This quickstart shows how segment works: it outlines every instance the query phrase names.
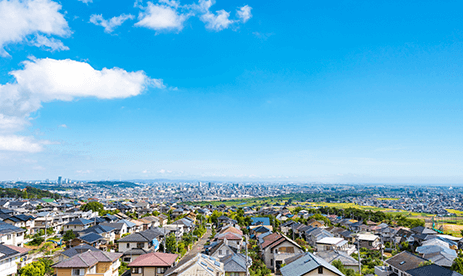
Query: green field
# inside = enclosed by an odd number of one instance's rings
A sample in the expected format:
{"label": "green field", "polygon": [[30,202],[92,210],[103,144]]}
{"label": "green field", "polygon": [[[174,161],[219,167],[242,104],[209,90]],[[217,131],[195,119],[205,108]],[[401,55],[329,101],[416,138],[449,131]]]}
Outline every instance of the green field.
{"label": "green field", "polygon": [[390,201],[400,200],[398,199],[400,198],[377,198],[377,200]]}

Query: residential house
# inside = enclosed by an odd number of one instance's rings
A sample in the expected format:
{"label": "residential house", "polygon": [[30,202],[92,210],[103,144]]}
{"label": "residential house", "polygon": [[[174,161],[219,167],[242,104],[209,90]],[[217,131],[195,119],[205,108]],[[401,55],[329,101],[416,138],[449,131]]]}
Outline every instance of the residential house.
{"label": "residential house", "polygon": [[121,239],[117,240],[118,246],[118,251],[123,253],[134,248],[143,249],[146,251],[152,250],[156,252],[159,248],[159,244],[162,239],[164,235],[163,231],[158,228],[155,228],[132,234]]}
{"label": "residential house", "polygon": [[268,268],[277,273],[279,269],[280,269],[281,265],[285,263],[284,259],[303,253],[302,249],[297,243],[283,235],[279,233],[274,233],[263,238],[264,242],[260,246],[264,262]]}
{"label": "residential house", "polygon": [[273,228],[271,224],[270,223],[270,219],[267,217],[254,217],[252,218],[251,219],[251,224],[249,227],[251,230],[260,226],[263,226],[273,231]]}
{"label": "residential house", "polygon": [[211,248],[207,250],[208,254],[213,257],[220,258],[239,252],[239,250],[235,247],[230,245],[227,239],[223,239],[225,240],[215,242],[211,244]]}
{"label": "residential house", "polygon": [[227,276],[246,276],[250,266],[252,265],[252,261],[250,257],[248,257],[248,262],[246,262],[246,258],[247,257],[242,254],[237,253],[233,253],[220,259],[220,262],[224,264],[224,269]]}
{"label": "residential house", "polygon": [[131,276],[153,276],[164,275],[167,270],[175,266],[175,263],[178,256],[177,254],[173,254],[157,252],[153,252],[139,256],[134,260],[130,262],[128,266],[131,270]]}
{"label": "residential house", "polygon": [[180,263],[175,267],[169,269],[165,272],[164,276],[191,276],[202,275],[225,276],[224,264],[217,259],[209,256],[198,253],[196,256],[189,260]]}
{"label": "residential house", "polygon": [[80,254],[75,255],[70,258],[57,263],[52,266],[54,269],[56,276],[62,276],[77,275],[81,276],[90,275],[100,274],[106,276],[118,276],[119,274],[118,269],[120,265],[119,258],[123,255],[120,253],[115,253],[100,251],[87,251]]}
{"label": "residential house", "polygon": [[345,275],[332,265],[323,259],[318,257],[311,253],[303,253],[286,260],[286,266],[280,269],[282,276],[305,276],[314,275],[345,276]]}
{"label": "residential house", "polygon": [[93,221],[86,219],[80,218],[78,218],[74,220],[69,222],[64,225],[64,230],[65,232],[69,230],[76,231],[82,231],[94,225],[94,221]]}
{"label": "residential house", "polygon": [[27,253],[30,249],[9,245],[0,244],[0,275],[11,276],[17,274],[18,270],[18,265],[21,266],[23,262],[22,259],[25,258],[27,259]]}
{"label": "residential house", "polygon": [[34,226],[35,217],[27,215],[15,215],[3,219],[3,221],[10,224],[20,228],[25,228],[27,234],[30,234],[32,228],[33,230]]}
{"label": "residential house", "polygon": [[356,239],[359,243],[359,246],[371,250],[379,250],[381,245],[380,237],[376,235],[370,234],[358,234]]}
{"label": "residential house", "polygon": [[127,224],[125,223],[101,223],[98,225],[105,227],[109,227],[114,228],[115,240],[119,239],[124,235],[128,233]]}
{"label": "residential house", "polygon": [[428,265],[409,270],[406,271],[407,274],[411,276],[463,276],[463,275],[457,272],[447,269],[435,264],[430,264],[432,265]]}
{"label": "residential house", "polygon": [[80,244],[76,246],[75,246],[64,251],[59,253],[55,254],[53,258],[54,263],[60,262],[64,260],[68,259],[76,255],[89,251],[99,251],[99,249],[97,249],[87,244]]}
{"label": "residential house", "polygon": [[24,233],[27,231],[23,229],[7,223],[0,221],[0,243],[5,245],[22,246],[24,242]]}
{"label": "residential house", "polygon": [[320,251],[315,253],[316,256],[323,259],[329,263],[330,263],[331,265],[334,260],[340,260],[343,265],[346,269],[353,269],[354,271],[358,271],[359,267],[358,261],[352,257],[347,253],[339,251],[331,250],[327,251]]}
{"label": "residential house", "polygon": [[323,227],[325,225],[324,221],[320,220],[316,220],[313,218],[311,219],[307,222],[307,225],[314,227]]}
{"label": "residential house", "polygon": [[352,254],[355,250],[355,246],[349,245],[348,241],[347,241],[342,238],[331,237],[327,237],[317,241],[317,252],[319,252],[333,250],[344,252],[348,254],[348,255]]}
{"label": "residential house", "polygon": [[407,251],[402,251],[402,252],[392,257],[385,261],[385,266],[379,266],[375,267],[375,274],[379,276],[386,276],[393,275],[404,276],[408,276],[407,271],[414,269],[419,267],[421,263],[428,261],[423,258],[410,253]]}

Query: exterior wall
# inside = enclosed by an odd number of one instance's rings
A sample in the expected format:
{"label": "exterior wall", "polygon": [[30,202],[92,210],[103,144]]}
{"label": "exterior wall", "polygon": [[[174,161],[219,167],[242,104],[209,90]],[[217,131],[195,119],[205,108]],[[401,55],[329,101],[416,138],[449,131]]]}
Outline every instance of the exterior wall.
{"label": "exterior wall", "polygon": [[142,267],[142,273],[131,273],[132,276],[160,276],[165,275],[162,273],[157,273],[157,271],[158,267]]}
{"label": "exterior wall", "polygon": [[17,264],[19,261],[19,260],[18,256],[10,258],[9,258],[0,262],[0,275],[15,275],[17,272]]}
{"label": "exterior wall", "polygon": [[321,275],[328,276],[339,276],[339,274],[336,274],[324,268],[323,269],[323,274],[319,274],[318,271],[318,269],[316,269],[308,273],[304,274],[304,276],[317,276]]}
{"label": "exterior wall", "polygon": [[0,237],[0,242],[3,244],[7,245],[22,246],[24,241],[24,234],[23,232],[13,233],[13,232],[9,234],[5,234],[1,236]]}
{"label": "exterior wall", "polygon": [[[139,248],[137,242],[128,242],[130,243],[125,242],[121,242],[119,243],[118,244],[118,252],[122,253],[127,251],[133,248]],[[149,246],[148,242],[144,242],[142,247],[141,248],[145,250],[149,250]]]}
{"label": "exterior wall", "polygon": [[72,276],[72,269],[66,268],[56,268],[55,271],[56,275],[59,276]]}
{"label": "exterior wall", "polygon": [[[264,262],[268,268],[274,270],[276,267],[277,262],[284,264],[284,260],[288,258],[292,257],[300,253],[302,253],[302,250],[288,241],[286,241],[274,248],[272,253],[269,247],[266,248],[263,255],[264,255]],[[289,253],[281,252],[283,251],[279,249],[283,247],[292,247],[294,251],[294,253]]]}
{"label": "exterior wall", "polygon": [[64,225],[64,231],[72,230],[75,231],[80,231],[84,230],[88,228],[88,224],[87,226],[79,225]]}

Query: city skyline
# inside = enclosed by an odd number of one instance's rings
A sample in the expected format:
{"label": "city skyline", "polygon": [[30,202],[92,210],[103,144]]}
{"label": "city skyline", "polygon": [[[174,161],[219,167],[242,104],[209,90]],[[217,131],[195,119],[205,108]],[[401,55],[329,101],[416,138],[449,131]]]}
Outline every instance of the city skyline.
{"label": "city skyline", "polygon": [[60,2],[49,0],[3,1],[0,6],[0,55],[0,180],[69,178],[74,179],[189,179],[227,181],[284,181],[342,183],[462,184],[463,180],[462,77],[462,15],[458,13],[463,3],[402,2],[372,3],[351,0],[326,3],[261,1],[137,1],[109,3],[103,0],[73,0]]}

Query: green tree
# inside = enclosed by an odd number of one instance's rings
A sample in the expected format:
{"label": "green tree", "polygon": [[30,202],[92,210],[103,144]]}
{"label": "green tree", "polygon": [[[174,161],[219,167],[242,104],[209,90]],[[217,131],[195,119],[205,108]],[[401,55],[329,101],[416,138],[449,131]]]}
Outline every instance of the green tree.
{"label": "green tree", "polygon": [[461,274],[463,274],[463,255],[461,251],[460,251],[457,258],[455,258],[452,264],[451,269],[452,270]]}
{"label": "green tree", "polygon": [[103,215],[99,213],[102,213],[104,210],[104,206],[100,202],[96,202],[90,202],[82,206],[81,209],[83,211],[90,211],[97,212],[101,215]]}
{"label": "green tree", "polygon": [[177,243],[176,238],[174,234],[175,233],[171,233],[166,239],[166,250],[170,253],[176,253]]}
{"label": "green tree", "polygon": [[63,237],[64,242],[65,241],[67,241],[75,239],[76,237],[75,233],[71,230],[67,230]]}

